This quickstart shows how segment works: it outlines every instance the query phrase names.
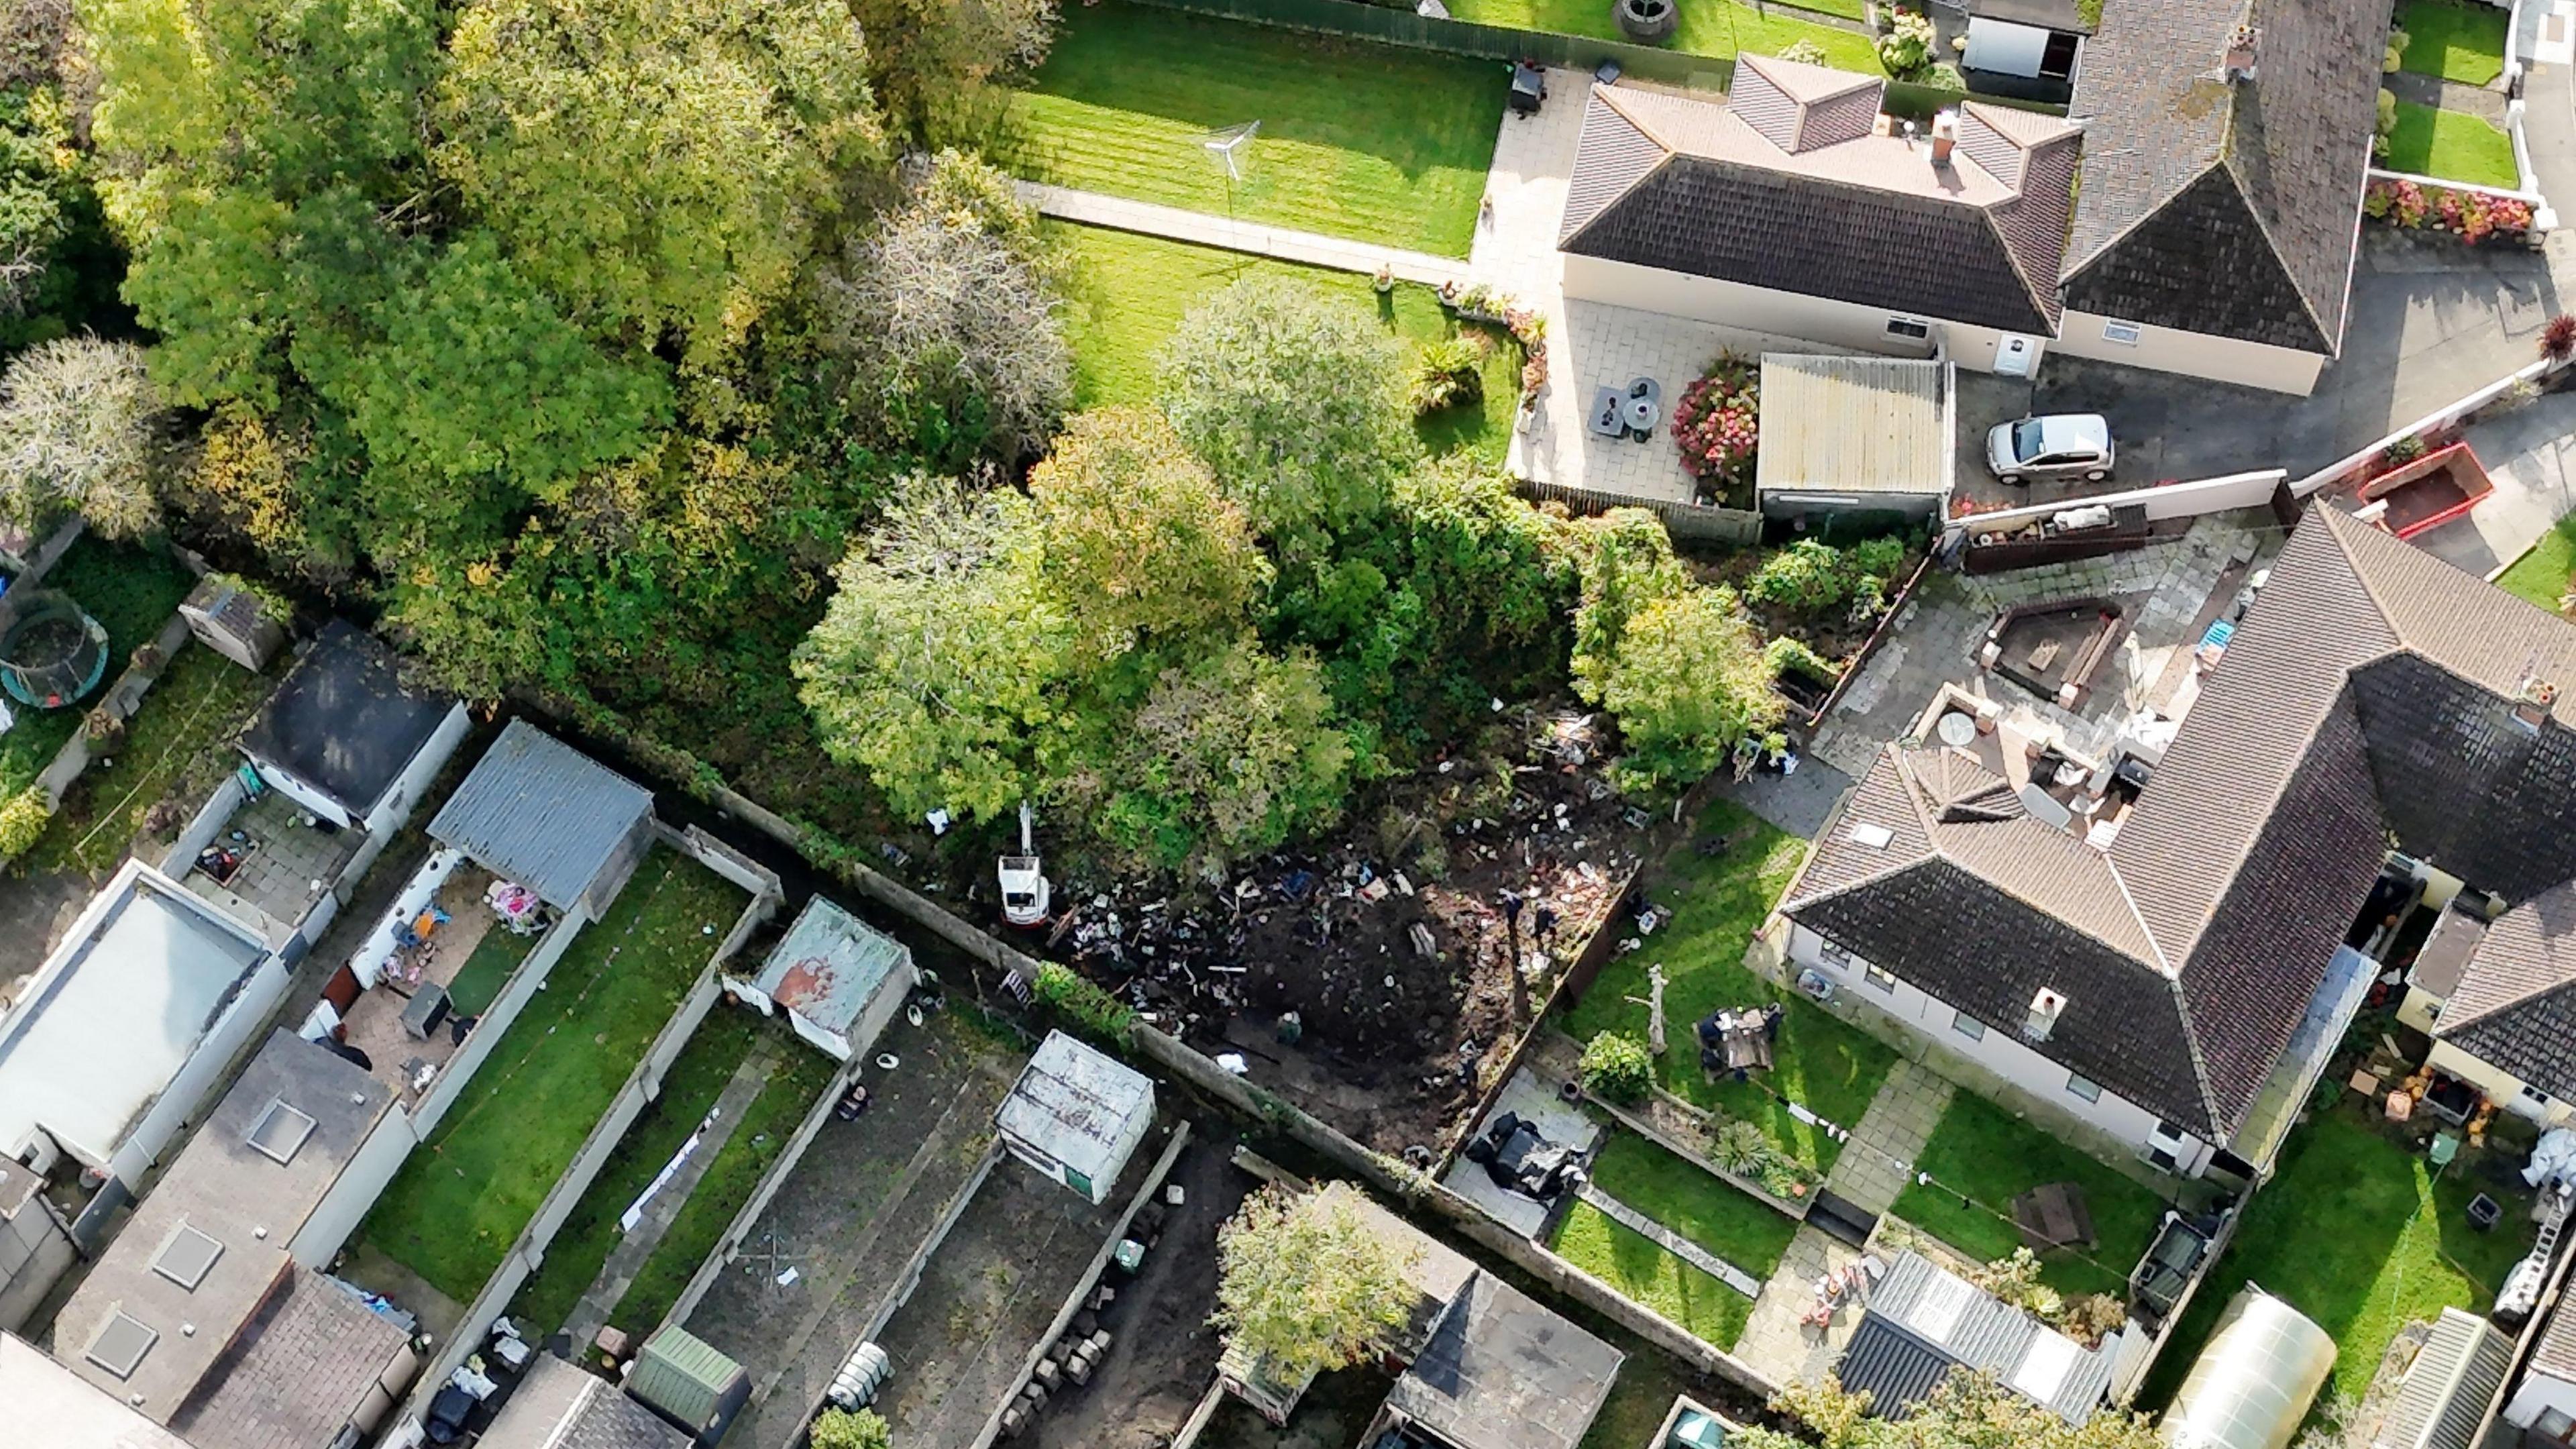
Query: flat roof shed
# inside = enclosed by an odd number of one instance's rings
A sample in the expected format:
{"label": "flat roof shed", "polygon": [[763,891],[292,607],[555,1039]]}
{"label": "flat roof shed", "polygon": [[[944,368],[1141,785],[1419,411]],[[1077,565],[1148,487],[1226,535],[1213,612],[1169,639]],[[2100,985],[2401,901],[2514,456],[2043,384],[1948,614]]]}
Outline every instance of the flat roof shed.
{"label": "flat roof shed", "polygon": [[1761,360],[1760,441],[1756,464],[1756,493],[1762,511],[1776,515],[1840,511],[1936,512],[1946,502],[1954,476],[1952,364],[1944,360],[1772,353]]}
{"label": "flat roof shed", "polygon": [[331,621],[244,731],[240,747],[266,780],[302,804],[346,827],[366,823],[459,705],[454,699],[404,685],[391,649],[340,619]]}
{"label": "flat roof shed", "polygon": [[1131,1154],[1149,1129],[1154,1115],[1153,1085],[1144,1075],[1061,1031],[1052,1031],[1041,1044],[998,1111],[997,1124],[1006,1147],[1029,1164],[1098,1203],[1104,1201]]}
{"label": "flat roof shed", "polygon": [[1606,1401],[1625,1356],[1618,1350],[1490,1274],[1479,1270],[1450,1301],[1423,1348],[1387,1395],[1385,1411],[1459,1449],[1577,1449]]}
{"label": "flat roof shed", "polygon": [[1845,1349],[1837,1371],[1846,1389],[1871,1392],[1873,1414],[1894,1419],[1929,1397],[1960,1365],[1990,1375],[2019,1395],[2079,1427],[2088,1420],[2109,1392],[2110,1356],[2082,1345],[1910,1250],[1899,1255],[1869,1299],[1864,1318]]}
{"label": "flat roof shed", "polygon": [[797,1034],[839,1061],[869,1048],[916,980],[910,949],[820,895],[811,898],[767,959],[756,984],[759,991],[786,1011]]}
{"label": "flat roof shed", "polygon": [[513,720],[434,817],[427,833],[498,875],[525,886],[561,909],[582,908],[594,919],[601,915],[650,847],[653,816],[650,792],[523,720]]}
{"label": "flat roof shed", "polygon": [[[139,860],[123,867],[37,973],[24,996],[0,1023],[0,1155],[17,1156],[42,1132],[64,1151],[92,1166],[116,1166],[120,1173],[140,1165],[116,1162],[117,1155],[222,1026],[241,1010],[264,1011],[284,989],[284,968],[262,971],[271,958],[263,939]],[[177,1092],[192,1099],[212,1085],[210,1080]],[[196,1103],[173,1100],[172,1111],[184,1116]],[[162,1145],[154,1141],[143,1152],[146,1166]]]}

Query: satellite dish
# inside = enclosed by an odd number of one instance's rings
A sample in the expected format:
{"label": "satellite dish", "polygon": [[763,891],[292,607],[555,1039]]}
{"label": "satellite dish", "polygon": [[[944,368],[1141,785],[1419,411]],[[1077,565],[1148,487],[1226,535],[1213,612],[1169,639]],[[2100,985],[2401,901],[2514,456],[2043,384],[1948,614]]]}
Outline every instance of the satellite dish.
{"label": "satellite dish", "polygon": [[1230,182],[1240,181],[1248,161],[1249,146],[1257,135],[1261,122],[1255,120],[1208,133],[1201,141],[1201,145],[1215,163],[1223,169]]}
{"label": "satellite dish", "polygon": [[1973,719],[1964,712],[1953,710],[1943,715],[1936,725],[1936,733],[1945,744],[1956,747],[1965,747],[1971,744],[1975,738],[1976,732]]}

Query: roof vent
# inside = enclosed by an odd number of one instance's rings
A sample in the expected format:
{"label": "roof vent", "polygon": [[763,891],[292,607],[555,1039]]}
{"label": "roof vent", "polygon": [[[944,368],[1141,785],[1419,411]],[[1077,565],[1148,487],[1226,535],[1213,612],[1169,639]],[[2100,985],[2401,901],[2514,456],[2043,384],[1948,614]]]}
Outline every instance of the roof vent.
{"label": "roof vent", "polygon": [[2526,732],[2536,736],[2551,713],[2559,692],[2555,683],[2527,674],[2519,686],[2512,714],[2515,724]]}
{"label": "roof vent", "polygon": [[1953,153],[1957,145],[1959,129],[1958,115],[1955,110],[1943,110],[1934,116],[1931,127],[1931,162],[1936,169],[1949,170],[1953,165]]}
{"label": "roof vent", "polygon": [[2255,80],[2257,73],[2257,49],[2260,33],[2258,28],[2249,23],[2239,23],[2231,30],[2223,61],[2224,77],[2231,82]]}
{"label": "roof vent", "polygon": [[2044,987],[2035,992],[2023,1030],[2024,1037],[2035,1042],[2048,1041],[2067,1004],[2067,997],[2053,989]]}

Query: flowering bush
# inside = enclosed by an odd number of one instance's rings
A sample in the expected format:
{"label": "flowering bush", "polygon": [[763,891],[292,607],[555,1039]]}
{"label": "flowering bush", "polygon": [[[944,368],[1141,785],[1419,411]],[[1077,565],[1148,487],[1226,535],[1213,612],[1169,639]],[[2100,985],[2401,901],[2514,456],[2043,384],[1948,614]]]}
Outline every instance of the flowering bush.
{"label": "flowering bush", "polygon": [[2516,198],[2492,196],[2480,191],[2425,186],[2407,180],[2374,180],[2365,191],[2364,212],[2368,217],[2410,230],[2432,227],[2455,233],[2473,245],[2492,239],[2523,240],[2533,223],[2531,205]]}
{"label": "flowering bush", "polygon": [[1687,472],[1704,481],[1719,482],[1735,480],[1753,459],[1758,443],[1758,374],[1750,365],[1724,355],[1711,364],[1708,374],[1685,386],[1673,414],[1673,434]]}
{"label": "flowering bush", "polygon": [[1902,80],[1915,78],[1930,65],[1935,36],[1934,28],[1928,17],[1918,12],[1899,9],[1892,12],[1889,31],[1876,40],[1876,52],[1883,67],[1890,76]]}

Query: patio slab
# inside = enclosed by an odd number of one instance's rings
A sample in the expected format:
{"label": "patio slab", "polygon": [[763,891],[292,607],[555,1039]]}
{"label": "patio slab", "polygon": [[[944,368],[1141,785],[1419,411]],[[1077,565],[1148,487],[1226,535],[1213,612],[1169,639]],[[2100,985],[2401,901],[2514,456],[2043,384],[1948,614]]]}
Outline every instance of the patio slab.
{"label": "patio slab", "polygon": [[[1497,1096],[1492,1110],[1475,1125],[1479,1136],[1506,1111],[1533,1123],[1550,1142],[1574,1146],[1589,1154],[1605,1129],[1577,1107],[1562,1102],[1551,1087],[1525,1067],[1518,1070]],[[1551,1206],[1495,1184],[1483,1165],[1471,1162],[1462,1155],[1449,1169],[1443,1184],[1525,1237],[1535,1237],[1544,1229]]]}

